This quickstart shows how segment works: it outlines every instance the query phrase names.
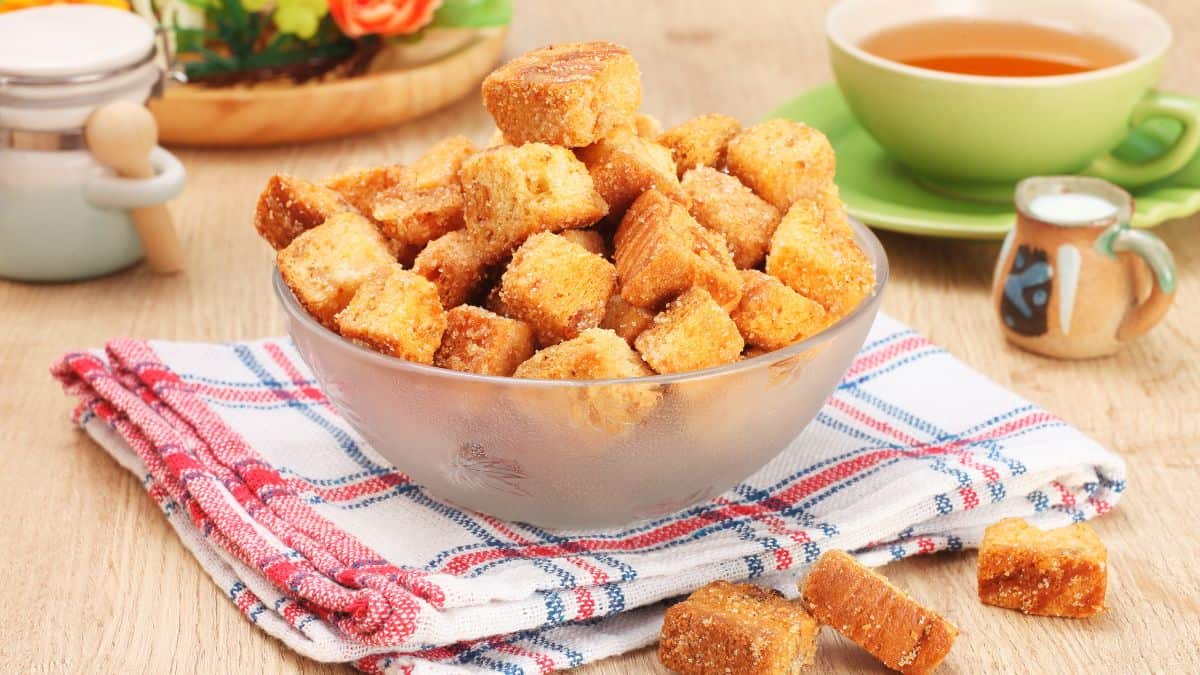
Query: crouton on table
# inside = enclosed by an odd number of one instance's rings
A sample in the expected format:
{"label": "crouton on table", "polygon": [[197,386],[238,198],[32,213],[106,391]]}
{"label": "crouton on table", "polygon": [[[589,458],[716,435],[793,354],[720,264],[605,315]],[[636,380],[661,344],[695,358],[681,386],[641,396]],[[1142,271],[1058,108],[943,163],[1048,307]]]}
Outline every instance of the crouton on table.
{"label": "crouton on table", "polygon": [[979,550],[978,567],[978,594],[983,603],[1036,615],[1081,618],[1093,616],[1103,611],[1107,584],[1107,550],[1087,523],[1077,523],[1059,529],[1044,531],[1018,518],[1009,518],[986,528]]}

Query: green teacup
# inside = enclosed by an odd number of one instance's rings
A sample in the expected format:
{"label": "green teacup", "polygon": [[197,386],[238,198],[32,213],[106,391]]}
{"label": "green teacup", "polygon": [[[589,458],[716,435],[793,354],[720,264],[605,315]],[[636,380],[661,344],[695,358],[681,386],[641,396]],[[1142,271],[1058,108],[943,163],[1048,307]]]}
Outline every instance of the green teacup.
{"label": "green teacup", "polygon": [[[1087,173],[1132,189],[1162,179],[1183,167],[1200,148],[1200,107],[1154,90],[1173,36],[1169,25],[1159,14],[1132,0],[974,0],[969,3],[948,3],[943,0],[844,0],[828,12],[826,30],[835,77],[856,118],[891,155],[936,189],[974,198],[1009,200],[1016,181],[1034,175]],[[1034,77],[997,77],[959,74],[917,68],[869,54],[858,46],[864,39],[886,29],[933,19],[977,19],[999,21],[1036,21],[1098,35],[1126,48],[1133,58],[1116,66],[1075,74]],[[1127,162],[1109,153],[1134,127],[1149,118],[1176,119],[1183,127],[1174,145],[1155,159],[1140,163]]]}

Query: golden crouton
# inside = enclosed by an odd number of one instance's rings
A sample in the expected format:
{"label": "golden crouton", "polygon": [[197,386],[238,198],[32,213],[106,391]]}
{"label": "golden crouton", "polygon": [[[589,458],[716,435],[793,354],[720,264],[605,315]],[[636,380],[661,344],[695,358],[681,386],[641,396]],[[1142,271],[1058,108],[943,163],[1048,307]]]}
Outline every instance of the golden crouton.
{"label": "golden crouton", "polygon": [[639,112],[634,115],[634,129],[638,136],[650,140],[656,139],[662,132],[662,126],[660,121],[653,116],[642,112]]}
{"label": "golden crouton", "polygon": [[1079,523],[1046,532],[1016,517],[1000,521],[985,530],[978,557],[978,593],[982,602],[1035,615],[1080,618],[1095,616],[1103,611],[1107,584],[1107,551],[1088,524]]}
{"label": "golden crouton", "polygon": [[424,277],[406,270],[397,262],[378,268],[361,284],[350,302],[335,318],[340,333],[345,337],[375,350],[417,363],[431,364],[447,324],[447,318],[439,301],[436,287]]}
{"label": "golden crouton", "polygon": [[887,667],[905,674],[928,673],[937,667],[948,653],[958,633],[958,629],[936,613],[922,606],[891,584],[881,575],[863,566],[843,551],[831,550],[822,555],[813,566],[802,586],[802,595],[808,611],[821,623],[832,627],[844,636],[862,647]]}
{"label": "golden crouton", "polygon": [[376,221],[386,237],[411,246],[421,246],[447,233],[464,227],[464,201],[458,173],[464,160],[477,151],[469,139],[459,136],[446,139],[436,144],[414,163],[404,168],[398,181],[388,190],[377,195],[369,212]]}
{"label": "golden crouton", "polygon": [[581,147],[593,143],[617,126],[632,126],[634,114],[641,102],[641,82],[637,63],[624,47],[605,42],[559,44],[531,51],[498,68],[485,79],[482,85],[483,102],[506,139],[517,144],[536,142],[572,147]]}
{"label": "golden crouton", "polygon": [[420,157],[407,167],[406,188],[420,190],[428,189],[458,183],[458,174],[464,161],[478,151],[472,141],[464,136],[452,136],[444,139],[434,144]]}
{"label": "golden crouton", "polygon": [[657,656],[665,667],[682,675],[793,675],[813,664],[819,625],[798,603],[788,601],[777,591],[746,584],[714,581],[692,593],[687,599],[672,606],[665,614]]}
{"label": "golden crouton", "polygon": [[836,166],[834,152],[827,138],[819,131],[801,123],[783,119],[774,119],[745,129],[728,143],[726,163],[728,170],[761,197],[784,212],[799,199],[816,199],[822,190],[833,181]]}
{"label": "golden crouton", "polygon": [[277,254],[277,263],[281,276],[301,304],[317,320],[330,327],[334,326],[334,316],[348,304],[360,285],[375,269],[395,262],[382,237],[371,223],[361,215],[349,212],[333,215],[322,224],[302,233]]}
{"label": "golden crouton", "polygon": [[768,351],[776,350],[816,334],[827,325],[826,311],[820,304],[801,295],[770,275],[754,270],[743,270],[742,274],[744,285],[742,297],[737,308],[730,313],[746,343]]}
{"label": "golden crouton", "polygon": [[631,305],[620,294],[614,293],[609,299],[604,317],[601,322],[601,327],[612,330],[622,337],[633,347],[636,338],[653,323],[655,314],[649,310]]}
{"label": "golden crouton", "polygon": [[734,118],[719,114],[709,114],[693,118],[669,130],[658,137],[658,143],[670,149],[680,177],[693,168],[703,167],[723,168],[726,160],[726,149],[731,139],[741,131],[741,124]]}
{"label": "golden crouton", "polygon": [[463,163],[461,174],[465,200],[466,227],[491,251],[501,258],[535,232],[587,227],[607,213],[607,205],[595,189],[585,166],[568,149],[537,143],[518,146],[504,146],[480,152]]}
{"label": "golden crouton", "polygon": [[500,280],[500,298],[507,315],[528,322],[541,346],[547,346],[576,337],[584,330],[598,326],[605,313],[606,304],[615,287],[616,273],[613,265],[603,258],[555,234],[541,232],[531,237],[517,250]]}
{"label": "golden crouton", "polygon": [[371,168],[349,171],[327,178],[323,182],[324,186],[338,193],[361,213],[365,215],[371,214],[377,196],[393,188],[403,180],[405,169],[402,165],[395,164]]}
{"label": "golden crouton", "polygon": [[534,353],[534,341],[531,329],[524,322],[503,317],[481,308],[468,305],[462,305],[447,311],[447,327],[434,358],[434,364],[440,367],[486,375],[510,376],[518,365],[530,358]]}
{"label": "golden crouton", "polygon": [[823,210],[807,199],[801,199],[786,213],[773,235],[765,270],[799,293],[821,304],[829,314],[829,321],[833,322],[849,313],[872,292],[875,282],[874,268],[854,238],[852,230],[826,223]]}
{"label": "golden crouton", "polygon": [[654,374],[623,339],[610,330],[593,328],[582,332],[576,337],[540,350],[516,369],[514,376],[519,378],[543,379],[606,380],[649,376]]}
{"label": "golden crouton", "polygon": [[693,286],[704,287],[723,308],[732,309],[740,299],[742,283],[723,235],[704,229],[690,216],[685,208],[656,190],[648,190],[631,206],[621,223],[614,238],[614,255],[622,297],[631,304],[649,309],[657,309]]}
{"label": "golden crouton", "polygon": [[642,357],[656,372],[663,374],[684,372],[712,367],[738,360],[745,345],[737,326],[729,316],[703,287],[695,287],[682,294],[653,319],[653,324],[636,337],[635,346]]}
{"label": "golden crouton", "polygon": [[430,242],[417,256],[413,264],[413,271],[423,276],[435,284],[443,307],[452,308],[467,302],[481,292],[495,256],[488,252],[465,230],[457,230],[448,233]]}
{"label": "golden crouton", "polygon": [[602,235],[595,230],[589,229],[582,230],[564,230],[558,234],[564,238],[583,247],[590,252],[603,257],[607,257],[608,252],[606,243]]}
{"label": "golden crouton", "polygon": [[690,170],[683,178],[682,187],[691,197],[690,213],[701,225],[724,235],[729,246],[736,266],[743,269],[757,267],[765,258],[772,235],[781,218],[780,212],[773,206],[760,198],[735,178],[709,167],[703,166]]}
{"label": "golden crouton", "polygon": [[679,184],[674,163],[668,150],[662,146],[637,136],[631,129],[618,128],[594,144],[576,150],[576,155],[586,166],[592,177],[596,190],[608,205],[610,213],[620,215],[642,193],[652,187],[686,206],[690,200]]}
{"label": "golden crouton", "polygon": [[254,223],[259,235],[277,250],[287,246],[300,234],[321,224],[335,214],[354,211],[354,207],[335,191],[289,175],[277,174],[271,177],[257,200]]}

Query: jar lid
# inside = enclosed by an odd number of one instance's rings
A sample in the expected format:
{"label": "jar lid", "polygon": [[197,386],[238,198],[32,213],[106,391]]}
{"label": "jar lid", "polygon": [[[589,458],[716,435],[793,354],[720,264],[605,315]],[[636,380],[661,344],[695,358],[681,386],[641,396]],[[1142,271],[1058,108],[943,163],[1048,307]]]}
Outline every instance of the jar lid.
{"label": "jar lid", "polygon": [[110,71],[134,64],[145,58],[154,47],[154,31],[146,20],[131,12],[107,7],[87,5],[51,5],[8,12],[0,14],[0,75],[34,78],[52,78],[69,77]]}

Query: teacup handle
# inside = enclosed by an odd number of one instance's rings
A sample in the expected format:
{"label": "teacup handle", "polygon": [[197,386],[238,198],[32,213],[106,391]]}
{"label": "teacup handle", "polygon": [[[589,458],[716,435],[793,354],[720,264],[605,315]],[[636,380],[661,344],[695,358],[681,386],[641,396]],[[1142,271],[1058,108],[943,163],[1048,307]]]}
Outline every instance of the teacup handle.
{"label": "teacup handle", "polygon": [[1130,128],[1135,127],[1152,118],[1168,118],[1176,120],[1182,124],[1182,132],[1173,146],[1160,156],[1144,162],[1134,162],[1123,160],[1110,153],[1098,158],[1085,170],[1084,174],[1105,179],[1127,188],[1136,188],[1164,178],[1183,168],[1193,157],[1200,148],[1200,107],[1193,101],[1175,95],[1152,91],[1134,106],[1130,120]]}
{"label": "teacup handle", "polygon": [[1154,235],[1144,231],[1130,229],[1126,226],[1120,226],[1097,242],[1097,247],[1104,253],[1113,257],[1122,252],[1132,252],[1143,260],[1153,273],[1153,288],[1148,298],[1129,311],[1117,331],[1117,339],[1123,341],[1131,339],[1148,331],[1162,319],[1173,301],[1176,289],[1176,269],[1172,254],[1163,241]]}

